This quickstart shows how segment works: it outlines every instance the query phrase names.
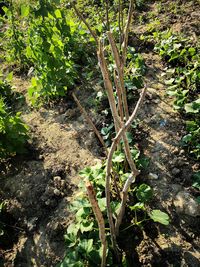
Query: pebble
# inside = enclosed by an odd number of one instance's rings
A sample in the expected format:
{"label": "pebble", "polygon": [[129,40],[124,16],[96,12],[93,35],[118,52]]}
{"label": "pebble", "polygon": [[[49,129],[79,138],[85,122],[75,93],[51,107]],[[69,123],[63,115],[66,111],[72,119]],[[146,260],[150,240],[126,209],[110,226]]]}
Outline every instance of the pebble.
{"label": "pebble", "polygon": [[61,179],[61,177],[60,176],[57,176],[53,177],[54,182],[56,183],[60,183]]}
{"label": "pebble", "polygon": [[151,179],[155,180],[158,179],[158,175],[153,173],[149,173],[148,178]]}
{"label": "pebble", "polygon": [[194,217],[200,216],[200,205],[193,196],[189,193],[185,191],[180,191],[175,197],[173,202],[176,209],[177,213],[180,213]]}
{"label": "pebble", "polygon": [[54,195],[59,196],[61,195],[60,189],[59,191],[56,187],[54,190]]}

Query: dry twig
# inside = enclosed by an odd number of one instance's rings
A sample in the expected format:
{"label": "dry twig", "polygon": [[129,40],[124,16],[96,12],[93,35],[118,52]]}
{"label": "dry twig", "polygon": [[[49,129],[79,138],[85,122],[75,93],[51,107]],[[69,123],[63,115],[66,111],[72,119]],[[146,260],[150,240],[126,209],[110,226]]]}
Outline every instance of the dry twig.
{"label": "dry twig", "polygon": [[93,186],[91,183],[92,182],[87,181],[86,183],[86,187],[88,195],[88,197],[90,202],[98,224],[99,231],[99,235],[102,245],[103,252],[102,254],[101,267],[105,267],[106,265],[106,254],[107,246],[105,230],[105,224],[103,216],[98,204]]}
{"label": "dry twig", "polygon": [[102,145],[107,156],[108,152],[108,151],[105,143],[102,137],[94,124],[88,115],[86,111],[82,106],[80,102],[76,96],[75,93],[72,93],[73,98],[80,110],[83,114],[88,123],[91,127],[95,133]]}

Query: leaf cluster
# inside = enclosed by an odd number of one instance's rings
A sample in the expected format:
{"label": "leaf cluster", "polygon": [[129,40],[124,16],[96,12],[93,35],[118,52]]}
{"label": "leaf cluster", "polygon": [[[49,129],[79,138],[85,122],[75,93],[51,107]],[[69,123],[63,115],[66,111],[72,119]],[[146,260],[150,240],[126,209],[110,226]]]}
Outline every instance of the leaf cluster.
{"label": "leaf cluster", "polygon": [[5,81],[2,79],[0,79],[0,158],[4,158],[6,157],[15,155],[17,153],[21,153],[25,152],[25,150],[24,146],[28,138],[28,126],[21,120],[20,116],[20,112],[13,114],[10,109],[8,105],[8,103],[12,103],[12,93],[10,85]]}
{"label": "leaf cluster", "polygon": [[200,119],[199,115],[200,107],[200,97],[199,93],[200,85],[200,67],[199,46],[198,42],[196,45],[192,44],[189,38],[182,37],[181,35],[174,34],[170,31],[167,31],[163,33],[155,33],[155,37],[157,38],[158,42],[155,49],[167,63],[168,65],[164,74],[166,78],[165,82],[168,87],[167,91],[168,95],[174,97],[174,108],[183,114],[187,118],[186,123],[186,129],[187,133],[182,139],[182,145],[187,148],[189,153],[195,157],[196,159],[200,159]]}

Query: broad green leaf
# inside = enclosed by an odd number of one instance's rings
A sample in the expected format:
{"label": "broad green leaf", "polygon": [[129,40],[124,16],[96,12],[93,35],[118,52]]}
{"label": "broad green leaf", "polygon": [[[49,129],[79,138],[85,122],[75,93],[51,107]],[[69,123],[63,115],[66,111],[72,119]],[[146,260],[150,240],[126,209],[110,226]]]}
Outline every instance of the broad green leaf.
{"label": "broad green leaf", "polygon": [[168,80],[165,80],[165,84],[168,85],[172,85],[175,79],[173,78],[172,78]]}
{"label": "broad green leaf", "polygon": [[56,9],[54,13],[55,13],[56,18],[62,18],[62,17],[61,13],[59,9]]}
{"label": "broad green leaf", "polygon": [[106,198],[102,198],[98,199],[98,201],[99,207],[102,212],[106,210]]}
{"label": "broad green leaf", "polygon": [[182,141],[186,143],[190,142],[192,139],[192,134],[188,134],[184,136],[183,135]]}
{"label": "broad green leaf", "polygon": [[21,7],[21,16],[23,17],[27,17],[29,14],[29,6],[24,4],[22,4]]}
{"label": "broad green leaf", "polygon": [[81,233],[87,232],[92,230],[93,228],[94,223],[92,222],[87,221],[85,222],[81,222],[80,227]]}
{"label": "broad green leaf", "polygon": [[144,202],[148,201],[152,198],[153,194],[153,191],[149,185],[145,184],[141,184],[137,190],[136,191],[136,195],[139,201]]}
{"label": "broad green leaf", "polygon": [[168,225],[170,221],[170,217],[169,219],[168,213],[167,215],[166,213],[159,210],[152,210],[150,214],[149,213],[150,218],[155,222],[158,222],[164,225]]}
{"label": "broad green leaf", "polygon": [[80,240],[79,244],[79,248],[82,252],[87,254],[88,255],[93,249],[93,239],[83,239],[81,240]]}
{"label": "broad green leaf", "polygon": [[118,151],[116,151],[113,156],[112,162],[113,161],[115,163],[119,163],[124,161],[125,160],[125,156],[122,152]]}
{"label": "broad green leaf", "polygon": [[77,236],[72,233],[64,235],[65,241],[68,247],[72,247],[76,245],[77,240]]}
{"label": "broad green leaf", "polygon": [[79,228],[77,224],[73,223],[69,225],[67,229],[67,233],[70,234],[72,234],[76,236],[79,230]]}
{"label": "broad green leaf", "polygon": [[141,210],[145,210],[145,208],[144,203],[141,203],[140,202],[136,203],[134,206],[130,206],[130,208],[132,211]]}
{"label": "broad green leaf", "polygon": [[185,104],[185,105],[184,107],[186,112],[189,113],[198,113],[200,110],[200,99],[197,100],[190,103]]}

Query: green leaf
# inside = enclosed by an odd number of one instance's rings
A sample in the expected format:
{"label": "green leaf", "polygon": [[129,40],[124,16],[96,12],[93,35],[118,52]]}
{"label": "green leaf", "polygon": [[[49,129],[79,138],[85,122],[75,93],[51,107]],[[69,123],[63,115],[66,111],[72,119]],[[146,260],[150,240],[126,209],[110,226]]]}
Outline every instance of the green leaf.
{"label": "green leaf", "polygon": [[116,151],[113,156],[112,162],[113,161],[115,163],[119,163],[124,161],[125,160],[125,156],[122,152],[118,151]]}
{"label": "green leaf", "polygon": [[29,6],[24,4],[22,4],[21,7],[21,16],[23,17],[27,17],[29,14]]}
{"label": "green leaf", "polygon": [[126,132],[126,136],[129,144],[130,143],[133,141],[133,137],[132,133],[128,132]]}
{"label": "green leaf", "polygon": [[149,185],[145,184],[141,184],[137,190],[136,191],[136,195],[139,201],[144,202],[148,201],[152,198],[153,194],[153,191]]}
{"label": "green leaf", "polygon": [[106,210],[106,198],[100,198],[99,200],[98,198],[98,203],[99,207],[102,212]]}
{"label": "green leaf", "polygon": [[192,47],[191,46],[188,50],[188,51],[190,54],[192,56],[196,54],[196,49]]}
{"label": "green leaf", "polygon": [[132,211],[141,210],[145,210],[145,208],[144,203],[141,203],[140,202],[136,203],[134,206],[130,206],[130,208]]}
{"label": "green leaf", "polygon": [[165,80],[165,84],[168,85],[172,85],[175,79],[173,78],[172,78],[168,80]]}
{"label": "green leaf", "polygon": [[192,139],[192,134],[188,134],[184,136],[183,135],[182,141],[186,143],[190,142]]}
{"label": "green leaf", "polygon": [[79,230],[79,228],[77,224],[73,223],[69,225],[67,229],[67,233],[70,234],[72,234],[76,236]]}
{"label": "green leaf", "polygon": [[200,99],[197,100],[190,103],[185,104],[184,108],[185,108],[186,113],[198,113],[200,110]]}
{"label": "green leaf", "polygon": [[76,244],[77,240],[77,236],[71,233],[69,234],[64,235],[65,241],[68,247],[74,247]]}
{"label": "green leaf", "polygon": [[152,211],[149,215],[151,219],[155,222],[158,222],[164,225],[168,225],[170,221],[170,219],[168,215],[167,213],[166,215],[166,213],[159,210],[152,210]]}
{"label": "green leaf", "polygon": [[76,214],[76,219],[77,221],[81,221],[87,218],[87,217],[90,213],[90,211],[91,211],[89,207],[83,207],[79,209]]}
{"label": "green leaf", "polygon": [[61,18],[62,18],[62,17],[61,13],[59,9],[56,9],[54,13],[55,13],[56,18],[59,18],[57,19]]}
{"label": "green leaf", "polygon": [[6,80],[6,81],[11,82],[13,78],[13,72],[11,72],[7,75]]}
{"label": "green leaf", "polygon": [[198,171],[194,173],[192,177],[193,181],[193,182],[192,186],[200,190],[200,171]]}
{"label": "green leaf", "polygon": [[93,250],[93,239],[84,239],[80,240],[79,244],[79,248],[83,253],[88,254]]}
{"label": "green leaf", "polygon": [[80,225],[81,234],[82,233],[87,232],[92,230],[93,228],[94,223],[93,222],[85,221],[87,222],[82,222]]}

